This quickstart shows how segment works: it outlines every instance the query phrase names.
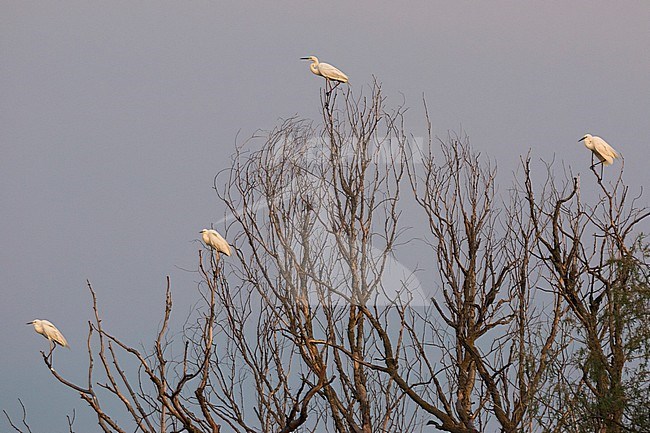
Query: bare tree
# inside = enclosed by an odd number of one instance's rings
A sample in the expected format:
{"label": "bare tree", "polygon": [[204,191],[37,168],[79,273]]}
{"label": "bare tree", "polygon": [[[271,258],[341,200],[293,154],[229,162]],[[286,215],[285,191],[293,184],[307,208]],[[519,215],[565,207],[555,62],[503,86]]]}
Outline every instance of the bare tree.
{"label": "bare tree", "polygon": [[[554,351],[555,338],[563,312],[559,295],[553,296],[551,309],[542,313],[531,307],[531,278],[538,278],[539,264],[530,258],[532,222],[513,210],[520,224],[506,225],[494,196],[495,171],[482,165],[467,143],[454,138],[441,143],[442,164],[436,164],[431,140],[422,154],[414,155],[402,125],[403,108],[388,112],[379,86],[374,86],[370,99],[343,94],[343,109],[324,94],[322,127],[316,129],[311,123],[291,118],[269,133],[261,150],[250,154],[239,150],[221,199],[228,204],[250,259],[244,265],[246,280],[252,280],[267,303],[276,307],[282,332],[292,336],[305,364],[326,383],[322,391],[335,431],[376,431],[384,426],[377,420],[394,420],[391,407],[418,408],[433,416],[432,424],[445,431],[476,432],[497,424],[505,431],[518,431],[534,417],[529,409],[545,379],[544,372]],[[410,186],[429,223],[434,259],[431,264],[439,270],[442,301],[433,298],[433,307],[417,307],[407,286],[386,287],[387,266],[400,240],[404,187]],[[369,402],[387,401],[375,410]]]}
{"label": "bare tree", "polygon": [[[385,113],[380,86],[375,84],[371,97],[354,99],[352,93],[324,93],[323,98],[323,123],[321,128],[314,128],[312,123],[291,118],[268,134],[261,149],[249,155],[241,148],[236,156],[226,189],[221,192],[221,199],[229,206],[249,258],[241,263],[244,278],[255,286],[266,303],[276,310],[278,331],[290,338],[302,362],[316,379],[315,387],[328,414],[327,428],[340,432],[406,431],[412,428],[413,416],[406,416],[404,397],[392,380],[371,367],[373,360],[379,353],[377,336],[368,329],[366,312],[382,295],[384,273],[398,235],[400,185],[405,172],[400,153],[390,154],[389,141],[404,139],[399,124],[402,114],[401,107],[391,114]],[[342,108],[338,108],[336,100],[343,97]]]}
{"label": "bare tree", "polygon": [[[505,198],[498,193],[496,167],[471,149],[468,137],[450,134],[445,140],[432,138],[430,123],[426,143],[414,142],[404,128],[404,106],[389,110],[380,85],[374,82],[367,95],[340,90],[321,93],[322,121],[291,118],[237,146],[231,167],[214,178],[217,195],[228,211],[225,228],[236,255],[223,261],[217,252],[199,253],[197,304],[181,332],[172,330],[172,291],[168,280],[160,330],[148,347],[135,348],[104,328],[94,288],[88,283],[94,315],[87,332],[88,375],[82,384],[59,374],[44,353],[42,360],[61,384],[79,394],[96,415],[103,432],[332,432],[343,433],[408,432],[428,427],[455,433],[576,431],[615,432],[633,430],[648,413],[633,404],[648,395],[648,282],[647,247],[636,241],[637,228],[649,214],[630,199],[620,176],[610,185],[592,170],[599,193],[594,202],[583,199],[577,177],[555,177],[550,164],[541,182],[534,182],[529,156]],[[394,270],[401,254],[410,253],[413,240],[423,241],[422,258],[432,277],[427,282],[432,296],[421,300],[411,279],[417,272],[397,276]],[[416,214],[423,222],[408,239],[404,213]],[[8,420],[15,431],[30,431],[23,411],[23,425]],[[629,383],[633,373],[641,380],[635,388]]]}
{"label": "bare tree", "polygon": [[[507,215],[515,224],[506,224],[501,218],[503,214],[494,194],[495,171],[481,162],[479,156],[471,152],[468,141],[450,136],[447,142],[439,140],[441,162],[437,164],[432,141],[417,154],[410,156],[406,169],[417,202],[425,212],[430,232],[429,242],[434,252],[432,266],[439,271],[438,285],[441,298],[432,297],[433,307],[418,309],[408,304],[394,303],[402,332],[398,338],[392,337],[391,330],[375,311],[364,310],[380,341],[384,365],[372,367],[389,374],[405,395],[434,418],[428,422],[441,430],[453,432],[476,432],[501,426],[502,431],[519,431],[531,417],[529,409],[536,391],[541,387],[562,312],[557,296],[548,316],[540,317],[530,305],[530,279],[536,268],[528,253],[530,226],[524,219]],[[541,348],[536,354],[531,343],[537,336],[534,326],[548,325],[541,337]]]}
{"label": "bare tree", "polygon": [[[525,163],[525,197],[530,207],[530,215],[536,229],[536,253],[548,268],[550,285],[563,299],[572,314],[567,318],[569,326],[563,338],[566,342],[560,364],[550,372],[559,385],[550,393],[552,398],[547,406],[552,408],[546,421],[553,431],[586,431],[609,432],[638,431],[624,416],[630,410],[629,400],[631,393],[625,391],[628,384],[641,384],[644,394],[648,392],[647,368],[648,350],[647,312],[649,307],[647,251],[637,236],[639,226],[650,214],[645,208],[637,206],[638,197],[630,200],[628,187],[622,183],[622,168],[613,182],[605,183],[601,173],[591,168],[598,197],[595,205],[587,204],[582,200],[579,177],[559,187],[550,179],[537,198],[531,179],[529,159]],[[638,385],[629,388],[639,390]]]}
{"label": "bare tree", "polygon": [[[294,368],[285,337],[275,333],[275,317],[266,305],[256,307],[251,291],[240,287],[232,290],[226,283],[218,257],[212,253],[206,260],[199,254],[198,273],[202,278],[198,288],[201,301],[186,326],[182,335],[173,335],[169,329],[172,307],[172,296],[168,278],[162,324],[151,349],[137,349],[112,334],[103,326],[95,290],[88,284],[93,303],[94,321],[90,322],[87,343],[88,367],[86,384],[75,383],[57,372],[43,351],[43,360],[55,378],[66,387],[78,393],[96,415],[98,424],[104,432],[220,432],[224,425],[237,432],[292,432],[305,423],[308,408],[314,412],[319,412],[308,405],[320,386],[312,384],[308,374],[302,375],[299,368]],[[173,356],[173,346],[182,346],[182,356]],[[312,427],[303,431],[313,431],[318,425],[318,417],[314,417]],[[245,327],[255,326],[255,332],[251,337]],[[23,414],[23,426],[29,431]]]}

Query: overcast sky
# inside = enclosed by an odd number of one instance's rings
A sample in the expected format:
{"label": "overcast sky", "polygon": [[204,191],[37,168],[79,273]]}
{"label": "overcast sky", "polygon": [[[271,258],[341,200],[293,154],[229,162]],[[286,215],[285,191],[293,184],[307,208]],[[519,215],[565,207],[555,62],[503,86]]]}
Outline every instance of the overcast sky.
{"label": "overcast sky", "polygon": [[91,304],[84,282],[89,278],[98,292],[107,327],[134,344],[149,340],[159,321],[166,276],[170,274],[180,316],[187,312],[195,296],[196,269],[198,230],[222,219],[225,210],[211,189],[216,172],[227,167],[239,131],[241,139],[293,115],[317,119],[321,81],[299,57],[313,54],[345,71],[356,93],[370,84],[373,74],[382,83],[390,104],[408,104],[407,125],[415,136],[423,134],[422,95],[426,96],[435,135],[464,129],[474,148],[492,157],[503,174],[515,171],[519,156],[531,149],[535,158],[556,159],[586,174],[591,156],[577,140],[588,132],[601,136],[625,156],[625,178],[635,191],[650,184],[647,156],[650,140],[650,2],[392,1],[357,1],[309,3],[302,1],[249,2],[185,1],[168,2],[4,1],[0,1],[0,297],[0,408],[19,416],[18,397],[25,401],[35,433],[66,430],[65,414],[76,406],[80,432],[95,423],[78,397],[55,383],[38,354],[48,343],[24,324],[35,318],[48,318],[64,332],[73,350],[56,352],[55,367],[79,381],[86,362],[84,347]]}

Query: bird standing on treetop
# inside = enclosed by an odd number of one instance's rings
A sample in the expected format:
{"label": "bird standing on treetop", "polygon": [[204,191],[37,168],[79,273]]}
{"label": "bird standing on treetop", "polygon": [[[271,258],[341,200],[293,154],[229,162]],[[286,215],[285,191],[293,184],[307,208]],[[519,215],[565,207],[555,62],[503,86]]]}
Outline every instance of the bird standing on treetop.
{"label": "bird standing on treetop", "polygon": [[49,321],[45,320],[34,319],[34,320],[26,324],[32,324],[36,332],[40,334],[49,340],[50,344],[50,354],[53,350],[57,343],[63,347],[71,348],[70,347],[62,333]]}
{"label": "bird standing on treetop", "polygon": [[592,136],[591,134],[587,134],[578,141],[584,141],[584,145],[598,158],[600,162],[597,164],[611,165],[614,161],[619,155],[606,141],[601,138],[597,136]]}
{"label": "bird standing on treetop", "polygon": [[202,235],[202,239],[205,244],[209,247],[217,251],[225,254],[230,257],[231,253],[231,250],[229,245],[225,239],[215,230],[211,229],[204,229],[200,232]]}
{"label": "bird standing on treetop", "polygon": [[311,72],[315,74],[323,77],[329,81],[336,81],[337,83],[335,87],[342,83],[348,83],[348,78],[345,74],[335,67],[327,63],[320,63],[317,57],[314,56],[302,57],[301,60],[311,60],[310,68]]}

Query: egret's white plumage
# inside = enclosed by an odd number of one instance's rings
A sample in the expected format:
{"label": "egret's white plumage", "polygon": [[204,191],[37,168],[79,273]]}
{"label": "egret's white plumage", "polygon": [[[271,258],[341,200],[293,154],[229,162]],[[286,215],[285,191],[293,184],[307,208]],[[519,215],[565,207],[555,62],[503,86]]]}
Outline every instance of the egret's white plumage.
{"label": "egret's white plumage", "polygon": [[46,338],[50,341],[51,349],[53,349],[56,344],[69,348],[69,344],[63,335],[52,323],[47,320],[34,319],[33,321],[26,323],[28,324],[32,324],[36,332],[40,334]]}
{"label": "egret's white plumage", "polygon": [[601,138],[597,136],[592,136],[591,134],[587,134],[578,141],[584,141],[584,146],[593,152],[593,153],[599,160],[603,165],[611,165],[614,161],[619,155],[606,141]]}
{"label": "egret's white plumage", "polygon": [[210,229],[204,229],[200,232],[202,235],[202,239],[205,244],[209,247],[217,251],[225,254],[230,257],[231,251],[230,246],[227,242],[216,230]]}
{"label": "egret's white plumage", "polygon": [[335,67],[327,63],[323,63],[319,62],[318,58],[314,56],[302,57],[301,60],[311,60],[310,68],[311,72],[315,74],[323,77],[329,80],[336,81],[340,83],[348,83],[348,78],[345,74]]}

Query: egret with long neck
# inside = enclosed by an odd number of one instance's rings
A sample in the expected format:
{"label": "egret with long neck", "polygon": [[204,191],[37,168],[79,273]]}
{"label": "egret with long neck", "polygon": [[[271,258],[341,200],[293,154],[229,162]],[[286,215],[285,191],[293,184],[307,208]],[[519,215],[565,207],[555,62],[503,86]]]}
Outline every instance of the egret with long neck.
{"label": "egret with long neck", "polygon": [[301,60],[308,60],[312,62],[310,65],[310,69],[313,74],[324,77],[329,85],[329,81],[335,81],[336,84],[328,93],[335,89],[339,85],[342,83],[348,83],[349,80],[347,76],[337,68],[327,63],[319,62],[318,58],[314,56],[302,57]]}
{"label": "egret with long neck", "polygon": [[583,141],[586,148],[592,151],[592,159],[594,154],[599,159],[598,163],[592,165],[592,167],[599,164],[607,166],[612,164],[617,157],[618,159],[620,155],[604,140],[597,136],[592,136],[591,134],[587,134],[578,141]]}

